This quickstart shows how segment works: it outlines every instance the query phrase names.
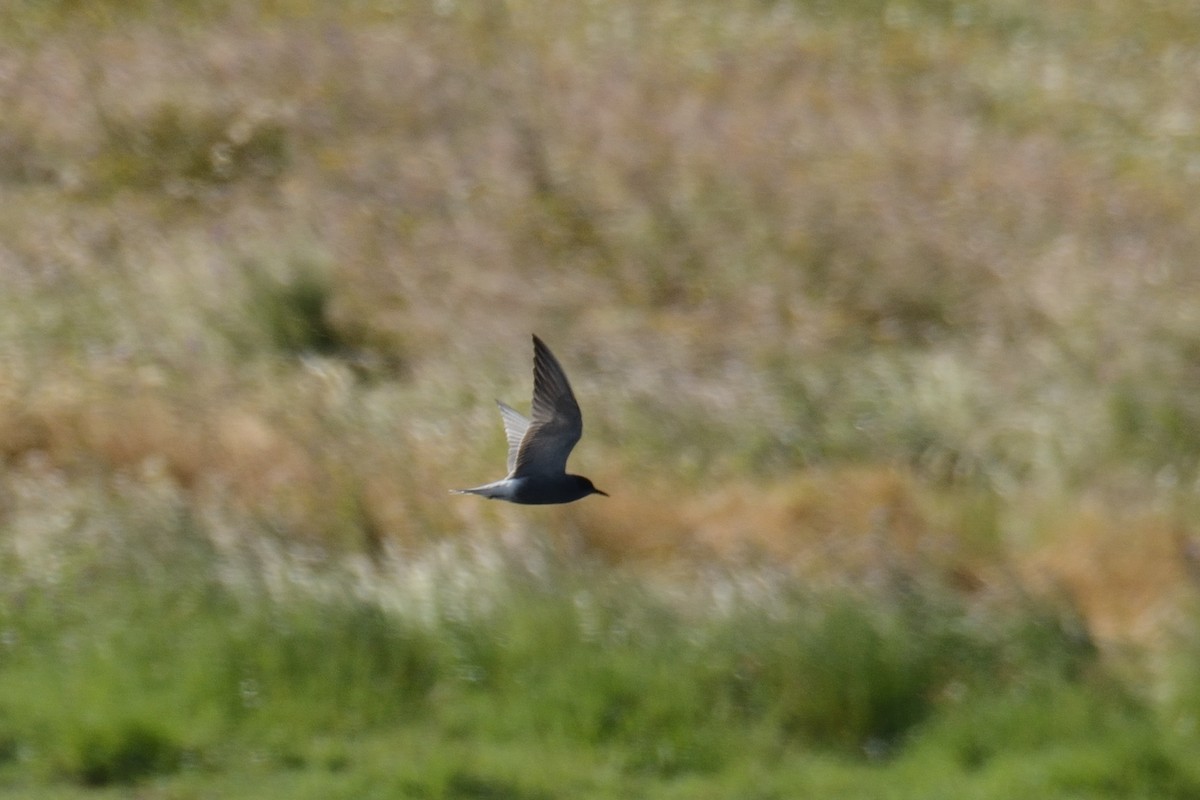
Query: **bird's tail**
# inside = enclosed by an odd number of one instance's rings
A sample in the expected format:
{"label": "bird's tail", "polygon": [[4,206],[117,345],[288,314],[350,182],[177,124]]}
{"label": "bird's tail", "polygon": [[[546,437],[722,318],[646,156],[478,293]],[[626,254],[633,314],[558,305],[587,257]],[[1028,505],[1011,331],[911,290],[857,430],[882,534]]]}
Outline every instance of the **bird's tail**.
{"label": "bird's tail", "polygon": [[494,484],[490,484],[476,487],[460,489],[451,489],[449,493],[458,494],[472,494],[490,498],[501,498],[505,496]]}

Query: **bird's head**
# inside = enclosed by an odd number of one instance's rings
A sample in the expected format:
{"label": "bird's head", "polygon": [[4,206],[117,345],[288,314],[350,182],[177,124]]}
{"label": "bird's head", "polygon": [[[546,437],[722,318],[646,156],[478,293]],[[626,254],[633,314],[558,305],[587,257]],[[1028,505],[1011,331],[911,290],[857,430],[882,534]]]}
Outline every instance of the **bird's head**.
{"label": "bird's head", "polygon": [[590,479],[582,476],[573,475],[575,482],[582,496],[586,496],[590,494],[598,494],[607,497],[610,495],[594,486]]}

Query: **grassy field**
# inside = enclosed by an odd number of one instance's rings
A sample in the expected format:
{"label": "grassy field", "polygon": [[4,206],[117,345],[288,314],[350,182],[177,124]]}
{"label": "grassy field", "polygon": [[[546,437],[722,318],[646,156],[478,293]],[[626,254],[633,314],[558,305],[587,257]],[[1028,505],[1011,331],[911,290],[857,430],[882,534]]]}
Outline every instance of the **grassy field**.
{"label": "grassy field", "polygon": [[[0,794],[29,798],[443,798],[507,800],[566,798],[1192,798],[1200,796],[1200,282],[1200,13],[1191,2],[756,1],[432,2],[13,0],[0,8]],[[499,477],[506,444],[492,398],[528,407],[532,330],[547,340],[571,375],[587,424],[571,466],[613,495],[562,507],[526,509],[446,493]]]}

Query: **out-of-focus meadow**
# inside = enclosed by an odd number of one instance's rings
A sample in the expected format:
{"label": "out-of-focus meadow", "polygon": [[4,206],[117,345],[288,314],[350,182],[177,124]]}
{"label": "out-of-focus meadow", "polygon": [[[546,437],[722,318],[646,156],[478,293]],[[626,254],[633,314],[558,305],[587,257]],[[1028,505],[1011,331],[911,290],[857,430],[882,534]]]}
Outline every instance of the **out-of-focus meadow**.
{"label": "out-of-focus meadow", "polygon": [[[484,798],[1103,797],[1188,798],[1200,795],[1200,501],[1200,12],[1190,0],[1139,3],[915,0],[484,2],[14,0],[0,9],[0,791],[25,797]],[[558,508],[515,507],[446,492],[501,477],[505,443],[493,397],[528,408],[532,330],[545,337],[571,375],[587,428],[571,466],[613,495]]]}

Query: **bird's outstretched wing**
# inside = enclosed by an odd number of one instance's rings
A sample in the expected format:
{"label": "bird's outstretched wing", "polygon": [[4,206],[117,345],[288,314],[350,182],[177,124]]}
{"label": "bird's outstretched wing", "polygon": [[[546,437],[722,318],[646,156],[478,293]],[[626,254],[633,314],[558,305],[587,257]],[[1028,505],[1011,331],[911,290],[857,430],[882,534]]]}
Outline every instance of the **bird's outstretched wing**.
{"label": "bird's outstretched wing", "polygon": [[509,477],[521,477],[531,475],[559,475],[565,472],[567,459],[582,434],[582,415],[562,367],[546,345],[534,334],[534,387],[531,418],[517,451],[515,464]]}
{"label": "bird's outstretched wing", "polygon": [[509,473],[513,471],[521,443],[530,424],[530,420],[503,402],[495,400],[501,413],[508,445],[507,466]]}

